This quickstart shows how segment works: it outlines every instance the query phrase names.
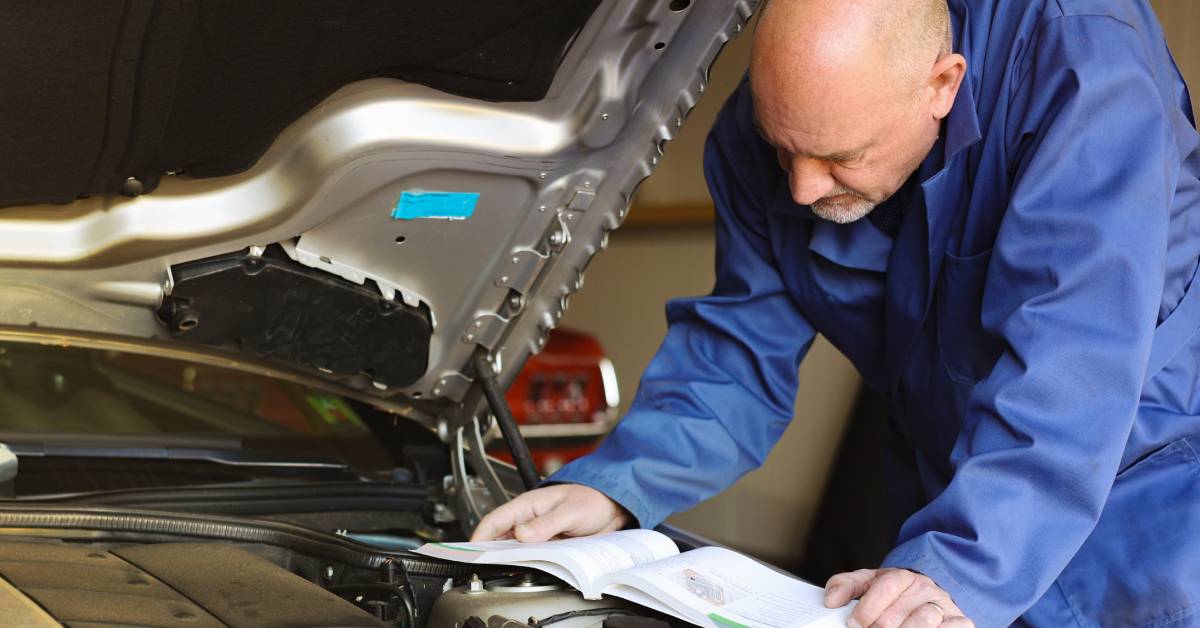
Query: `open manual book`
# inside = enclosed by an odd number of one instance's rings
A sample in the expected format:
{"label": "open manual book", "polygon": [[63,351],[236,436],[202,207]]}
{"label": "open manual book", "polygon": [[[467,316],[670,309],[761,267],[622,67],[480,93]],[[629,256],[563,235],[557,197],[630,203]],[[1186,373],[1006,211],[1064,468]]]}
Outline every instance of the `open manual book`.
{"label": "open manual book", "polygon": [[824,589],[787,576],[734,551],[717,547],[705,547],[682,553],[666,535],[650,530],[625,530],[597,536],[533,543],[498,541],[475,543],[429,543],[415,551],[428,556],[460,562],[522,566],[547,572],[579,590],[589,600],[610,594],[701,626],[721,628],[843,627],[854,604],[840,609],[828,609],[823,606]]}

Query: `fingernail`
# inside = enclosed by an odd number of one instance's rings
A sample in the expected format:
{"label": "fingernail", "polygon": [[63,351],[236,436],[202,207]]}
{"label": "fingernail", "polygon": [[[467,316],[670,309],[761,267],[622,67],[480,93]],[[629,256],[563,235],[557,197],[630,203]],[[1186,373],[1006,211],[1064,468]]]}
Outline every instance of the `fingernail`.
{"label": "fingernail", "polygon": [[852,617],[847,620],[847,628],[861,628],[861,624],[854,618]]}
{"label": "fingernail", "polygon": [[824,596],[826,606],[829,606],[831,599],[835,597],[840,588],[839,586],[834,586],[827,589]]}

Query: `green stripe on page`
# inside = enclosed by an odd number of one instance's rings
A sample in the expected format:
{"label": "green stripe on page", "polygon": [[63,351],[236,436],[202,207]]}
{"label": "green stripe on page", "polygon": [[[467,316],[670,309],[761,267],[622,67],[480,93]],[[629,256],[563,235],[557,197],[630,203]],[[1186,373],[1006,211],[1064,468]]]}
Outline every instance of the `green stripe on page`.
{"label": "green stripe on page", "polygon": [[433,543],[434,545],[452,550],[468,552],[483,553],[485,550],[463,547],[453,545],[444,543]]}
{"label": "green stripe on page", "polygon": [[731,628],[750,628],[745,625],[726,618],[716,613],[709,613],[707,616],[720,626]]}

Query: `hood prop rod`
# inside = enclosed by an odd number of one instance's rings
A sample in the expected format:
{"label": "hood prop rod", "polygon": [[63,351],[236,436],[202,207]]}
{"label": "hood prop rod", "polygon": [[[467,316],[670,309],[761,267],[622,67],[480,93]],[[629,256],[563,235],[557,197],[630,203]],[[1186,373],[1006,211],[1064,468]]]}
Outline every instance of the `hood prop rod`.
{"label": "hood prop rod", "polygon": [[505,398],[499,390],[495,370],[485,354],[480,354],[473,360],[477,377],[492,413],[496,418],[499,428],[512,456],[525,488],[530,491],[540,484],[541,479],[537,471],[527,444],[521,434]]}

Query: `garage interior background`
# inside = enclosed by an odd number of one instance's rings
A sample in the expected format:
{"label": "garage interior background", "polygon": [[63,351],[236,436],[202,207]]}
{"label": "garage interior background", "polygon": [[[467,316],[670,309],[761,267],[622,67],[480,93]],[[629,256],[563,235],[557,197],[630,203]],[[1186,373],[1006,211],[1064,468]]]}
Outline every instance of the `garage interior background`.
{"label": "garage interior background", "polygon": [[[626,225],[612,234],[608,253],[598,256],[588,269],[585,288],[573,297],[562,324],[597,335],[616,366],[621,393],[621,413],[627,409],[642,371],[665,333],[664,302],[674,297],[707,293],[713,282],[713,236],[711,203],[703,180],[701,162],[704,139],[719,108],[738,83],[748,63],[752,31],[728,44],[712,71],[709,89],[689,118],[682,133],[668,144],[658,171],[641,187]],[[819,337],[800,368],[800,384],[794,421],[762,468],[746,476],[729,491],[672,518],[670,522],[789,569],[802,564],[811,526],[861,384],[854,367],[824,339]],[[1195,96],[1200,87],[1200,41],[1190,35],[1200,30],[1200,3],[1189,0],[1152,0],[1176,59]]]}

